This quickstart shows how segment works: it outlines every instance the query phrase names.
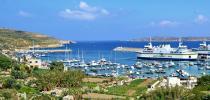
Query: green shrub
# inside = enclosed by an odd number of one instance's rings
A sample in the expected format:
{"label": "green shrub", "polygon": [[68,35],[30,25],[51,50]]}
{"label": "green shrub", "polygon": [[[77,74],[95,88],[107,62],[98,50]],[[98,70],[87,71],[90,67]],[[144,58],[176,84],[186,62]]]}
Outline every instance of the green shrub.
{"label": "green shrub", "polygon": [[15,79],[24,79],[28,77],[28,74],[25,72],[14,70],[12,70],[11,75],[14,76]]}
{"label": "green shrub", "polygon": [[18,91],[22,93],[32,94],[37,93],[38,93],[38,90],[35,89],[27,86],[22,86]]}
{"label": "green shrub", "polygon": [[8,78],[4,81],[3,86],[6,88],[13,88],[16,84],[16,80],[15,79],[10,77],[11,78]]}

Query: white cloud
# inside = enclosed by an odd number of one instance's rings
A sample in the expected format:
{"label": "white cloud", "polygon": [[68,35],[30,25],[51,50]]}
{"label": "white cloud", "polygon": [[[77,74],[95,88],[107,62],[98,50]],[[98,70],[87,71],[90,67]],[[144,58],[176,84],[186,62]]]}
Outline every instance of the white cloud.
{"label": "white cloud", "polygon": [[101,13],[107,15],[109,15],[109,12],[105,9],[101,9]]}
{"label": "white cloud", "polygon": [[197,15],[197,17],[195,18],[195,22],[199,24],[204,24],[202,23],[208,22],[208,18],[205,16],[201,14]]}
{"label": "white cloud", "polygon": [[158,22],[151,22],[150,25],[152,26],[165,27],[173,27],[178,25],[179,23],[175,21],[166,20],[162,20]]}
{"label": "white cloud", "polygon": [[168,20],[163,20],[159,22],[159,25],[162,27],[175,26],[178,24],[177,22]]}
{"label": "white cloud", "polygon": [[31,14],[25,11],[22,11],[22,10],[18,12],[19,15],[24,17],[28,17],[32,15]]}
{"label": "white cloud", "polygon": [[101,8],[100,8],[88,5],[86,2],[81,1],[79,5],[79,9],[74,10],[68,9],[66,9],[60,12],[59,15],[64,18],[71,19],[87,20],[93,20],[100,16],[109,15],[109,11],[105,10],[107,9]]}
{"label": "white cloud", "polygon": [[64,17],[62,18],[75,19],[88,20],[92,20],[96,18],[96,16],[91,13],[86,12],[78,10],[75,10],[65,9],[65,11],[60,12],[60,16]]}

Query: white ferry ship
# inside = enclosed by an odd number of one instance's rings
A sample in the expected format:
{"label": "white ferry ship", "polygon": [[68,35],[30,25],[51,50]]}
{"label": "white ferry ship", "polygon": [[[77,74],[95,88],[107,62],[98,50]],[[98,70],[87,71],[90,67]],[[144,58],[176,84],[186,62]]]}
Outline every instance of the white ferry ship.
{"label": "white ferry ship", "polygon": [[186,48],[188,47],[184,45],[183,46],[181,40],[179,43],[179,47],[177,48],[173,48],[169,45],[171,44],[157,46],[153,46],[151,42],[150,40],[150,43],[144,47],[142,51],[140,52],[138,52],[137,57],[138,59],[153,60],[163,60],[184,61],[196,61],[198,57],[198,53],[196,52],[191,51],[193,50]]}
{"label": "white ferry ship", "polygon": [[207,44],[204,40],[203,43],[200,44],[199,48],[193,49],[194,51],[198,53],[199,59],[202,60],[210,59],[210,44],[207,45]]}

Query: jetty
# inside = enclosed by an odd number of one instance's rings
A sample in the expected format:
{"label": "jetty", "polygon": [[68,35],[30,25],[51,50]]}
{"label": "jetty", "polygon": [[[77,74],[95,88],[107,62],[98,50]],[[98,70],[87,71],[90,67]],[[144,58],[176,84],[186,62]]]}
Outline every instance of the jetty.
{"label": "jetty", "polygon": [[69,49],[47,49],[43,50],[45,49],[41,50],[29,50],[17,49],[19,50],[15,50],[15,52],[20,53],[35,53],[33,52],[40,53],[57,53],[66,52],[70,52],[73,50]]}
{"label": "jetty", "polygon": [[124,47],[117,47],[113,49],[114,51],[125,52],[142,52],[142,48],[138,48]]}

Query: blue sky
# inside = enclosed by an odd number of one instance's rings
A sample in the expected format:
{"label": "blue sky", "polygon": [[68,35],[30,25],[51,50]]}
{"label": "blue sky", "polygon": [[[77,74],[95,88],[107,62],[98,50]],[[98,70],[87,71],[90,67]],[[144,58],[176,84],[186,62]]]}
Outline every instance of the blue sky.
{"label": "blue sky", "polygon": [[126,40],[136,38],[148,37],[153,36],[180,36],[210,36],[210,0],[0,0],[0,27],[4,27],[23,30],[42,33],[62,39],[75,40]]}

